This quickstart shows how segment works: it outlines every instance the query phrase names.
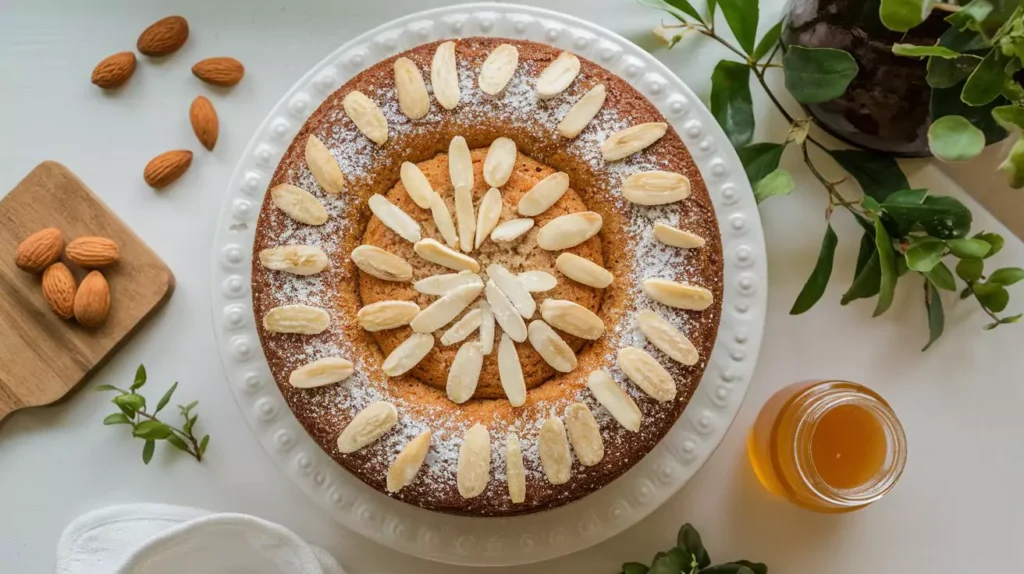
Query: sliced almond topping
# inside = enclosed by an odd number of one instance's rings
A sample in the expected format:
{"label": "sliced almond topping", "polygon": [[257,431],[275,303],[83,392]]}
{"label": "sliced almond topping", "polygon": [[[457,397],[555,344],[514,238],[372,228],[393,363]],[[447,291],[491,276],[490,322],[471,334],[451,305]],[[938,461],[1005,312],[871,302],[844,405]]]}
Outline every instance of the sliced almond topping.
{"label": "sliced almond topping", "polygon": [[461,187],[466,188],[471,191],[474,183],[473,164],[470,151],[466,140],[461,136],[455,136],[450,142],[449,146],[448,165],[450,179],[453,186],[456,190]]}
{"label": "sliced almond topping", "polygon": [[546,177],[534,185],[520,200],[517,207],[518,212],[522,215],[530,217],[541,214],[555,204],[564,194],[567,190],[569,185],[569,176],[563,172],[556,172]]}
{"label": "sliced almond topping", "polygon": [[420,309],[416,302],[406,301],[380,301],[362,307],[357,313],[357,321],[363,329],[372,332],[395,328],[406,325],[419,313]]}
{"label": "sliced almond topping", "polygon": [[337,439],[338,450],[342,453],[350,453],[355,452],[377,440],[391,429],[396,424],[398,415],[395,406],[389,403],[381,401],[370,404],[356,415],[349,423]]}
{"label": "sliced almond topping", "polygon": [[488,276],[511,302],[516,309],[523,318],[528,319],[533,316],[536,309],[536,303],[532,296],[522,283],[516,276],[511,274],[507,269],[500,265],[496,264],[491,264],[487,269]]}
{"label": "sliced almond topping", "polygon": [[335,383],[342,381],[350,376],[354,371],[354,365],[349,361],[339,357],[329,357],[313,361],[292,371],[289,377],[289,383],[293,386],[299,388],[313,388]]}
{"label": "sliced almond topping", "polygon": [[505,461],[506,465],[506,477],[510,498],[513,504],[525,502],[525,473],[521,447],[519,439],[513,432],[507,436],[506,443]]}
{"label": "sliced almond topping", "polygon": [[471,342],[462,345],[458,350],[448,374],[446,385],[446,393],[449,399],[457,404],[462,404],[471,398],[477,387],[483,363],[483,355],[478,342]]}
{"label": "sliced almond topping", "polygon": [[572,460],[564,424],[558,417],[546,419],[540,430],[538,440],[539,451],[542,468],[549,482],[554,485],[564,484],[570,480]]}
{"label": "sliced almond topping", "polygon": [[648,279],[643,282],[643,290],[650,298],[665,305],[682,309],[702,311],[708,308],[713,302],[713,294],[705,288],[676,282],[665,279]]}
{"label": "sliced almond topping", "polygon": [[423,279],[414,283],[413,287],[417,292],[428,295],[443,296],[455,288],[465,285],[475,284],[483,287],[483,282],[478,275],[470,271],[461,271],[456,273],[437,275]]}
{"label": "sliced almond topping", "polygon": [[514,168],[517,157],[517,147],[513,140],[503,137],[499,137],[493,141],[488,150],[484,163],[483,172],[484,179],[491,187],[500,187],[508,181]]}
{"label": "sliced almond topping", "polygon": [[524,342],[527,338],[527,327],[521,316],[507,297],[497,286],[492,279],[486,283],[485,291],[486,299],[497,322],[505,333],[516,342]]}
{"label": "sliced almond topping", "polygon": [[318,273],[328,266],[328,258],[326,254],[319,246],[303,245],[287,245],[279,247],[264,249],[259,254],[260,264],[267,269],[289,272],[294,274],[306,276]]}
{"label": "sliced almond topping", "polygon": [[482,312],[478,309],[474,309],[467,313],[443,334],[440,340],[441,345],[447,346],[464,341],[469,335],[480,327],[482,318]]}
{"label": "sliced almond topping", "polygon": [[272,200],[275,206],[296,221],[309,225],[323,225],[328,219],[328,212],[322,204],[315,196],[296,186],[288,184],[281,184],[276,186],[271,190]]}
{"label": "sliced almond topping", "polygon": [[359,245],[352,251],[350,257],[359,269],[370,275],[386,281],[397,281],[402,282],[412,280],[412,267],[406,260],[380,248],[369,245]]}
{"label": "sliced almond topping", "polygon": [[632,382],[638,386],[648,395],[660,402],[672,401],[676,394],[676,386],[671,376],[658,361],[647,352],[635,347],[624,347],[617,352],[617,363],[620,368]]}
{"label": "sliced almond topping", "polygon": [[633,203],[646,206],[667,204],[685,199],[690,195],[690,184],[688,179],[681,174],[663,171],[649,171],[630,175],[624,181],[622,187],[623,197]]}
{"label": "sliced almond topping", "polygon": [[480,268],[479,263],[473,258],[458,252],[432,239],[427,238],[417,242],[414,246],[414,251],[421,257],[426,260],[458,271],[467,270],[475,273],[479,272]]}
{"label": "sliced almond topping", "polygon": [[450,322],[475,300],[483,289],[477,285],[465,285],[455,289],[432,303],[418,314],[409,324],[416,333],[430,333],[442,327]]}
{"label": "sliced almond topping", "polygon": [[687,337],[656,312],[650,310],[646,310],[637,314],[637,322],[641,332],[654,346],[671,358],[687,366],[694,365],[699,359],[699,355],[695,347]]}
{"label": "sliced almond topping", "polygon": [[379,145],[386,143],[388,138],[388,127],[386,118],[375,102],[360,91],[352,91],[344,97],[342,104],[346,113],[360,131],[369,139]]}
{"label": "sliced almond topping", "polygon": [[588,309],[572,301],[553,299],[546,299],[541,305],[541,315],[546,322],[552,326],[573,335],[590,340],[595,340],[604,334],[604,322],[595,314]]}
{"label": "sliced almond topping", "polygon": [[566,408],[565,415],[565,423],[570,441],[580,463],[584,466],[594,466],[602,460],[604,455],[604,447],[598,424],[593,414],[584,403],[575,403]]}
{"label": "sliced almond topping", "polygon": [[391,464],[388,471],[386,482],[386,487],[389,492],[397,492],[412,483],[424,462],[429,450],[432,432],[428,430],[419,435],[407,444]]}
{"label": "sliced almond topping", "polygon": [[482,199],[478,209],[476,227],[475,248],[479,249],[492,231],[496,226],[500,217],[502,208],[502,197],[500,192],[497,188],[491,187]]}
{"label": "sliced almond topping", "polygon": [[557,126],[558,133],[564,137],[572,139],[579,135],[600,110],[606,98],[606,90],[604,84],[599,84],[590,90],[579,100],[573,105]]}
{"label": "sliced almond topping", "polygon": [[604,161],[615,161],[625,158],[646,148],[660,139],[667,131],[667,124],[661,122],[641,124],[627,128],[610,136],[601,146]]}
{"label": "sliced almond topping", "polygon": [[606,288],[614,281],[614,275],[599,265],[590,260],[571,253],[564,252],[556,260],[556,268],[562,273],[574,281],[596,288]]}
{"label": "sliced almond topping", "polygon": [[503,90],[515,72],[518,62],[518,50],[515,46],[508,44],[501,44],[492,51],[485,60],[479,73],[478,82],[481,91],[490,95],[495,95]]}
{"label": "sliced almond topping", "polygon": [[453,249],[457,249],[459,244],[459,239],[452,216],[443,198],[438,193],[433,193],[430,199],[430,207],[435,224],[438,230],[448,247]]}
{"label": "sliced almond topping", "polygon": [[485,300],[479,302],[479,308],[481,312],[480,337],[481,348],[483,355],[487,356],[492,352],[495,335],[495,320],[489,304]]}
{"label": "sliced almond topping", "polygon": [[504,391],[512,407],[522,406],[526,400],[526,390],[525,381],[520,360],[514,343],[507,333],[503,333],[498,350],[498,363],[499,377]]}
{"label": "sliced almond topping", "polygon": [[532,229],[535,223],[533,219],[527,218],[512,219],[496,226],[490,235],[491,240],[497,242],[510,242],[519,238]]}
{"label": "sliced almond topping", "polygon": [[534,270],[520,273],[517,277],[529,292],[543,292],[548,291],[557,286],[557,279],[552,275],[544,271]]}
{"label": "sliced almond topping", "polygon": [[371,211],[384,225],[409,242],[414,243],[421,239],[421,229],[419,223],[383,196],[375,193],[369,199],[368,203]]}
{"label": "sliced almond topping", "polygon": [[529,339],[532,346],[551,367],[560,372],[567,373],[575,369],[577,365],[576,355],[560,336],[546,323],[540,320],[535,320],[530,323],[528,330]]}
{"label": "sliced almond topping", "polygon": [[263,325],[266,330],[275,333],[288,333],[314,335],[322,332],[330,325],[330,315],[323,309],[302,304],[294,304],[273,308],[263,317]]}
{"label": "sliced almond topping", "polygon": [[420,333],[414,333],[389,354],[382,366],[382,370],[388,377],[395,377],[403,375],[417,365],[430,351],[434,345],[434,339],[432,335]]}
{"label": "sliced almond topping", "polygon": [[460,494],[463,498],[472,498],[482,493],[486,488],[489,478],[491,455],[491,449],[487,427],[477,424],[468,430],[464,436],[459,452],[457,471],[457,487]]}
{"label": "sliced almond topping", "polygon": [[597,401],[610,413],[621,426],[633,432],[638,432],[642,419],[642,413],[634,401],[612,378],[605,370],[598,370],[591,373],[588,378],[587,385]]}
{"label": "sliced almond topping", "polygon": [[580,72],[581,64],[578,58],[570,52],[562,52],[550,65],[541,72],[537,79],[537,87],[538,95],[543,99],[550,98],[564,91],[570,85]]}
{"label": "sliced almond topping", "polygon": [[458,105],[461,95],[457,67],[455,48],[455,42],[448,41],[439,45],[433,57],[431,68],[431,82],[435,98],[442,107],[449,110],[454,108]]}
{"label": "sliced almond topping", "polygon": [[473,204],[472,191],[470,187],[462,186],[457,186],[454,191],[456,217],[458,229],[460,248],[463,252],[468,253],[473,250],[476,224]]}
{"label": "sliced almond topping", "polygon": [[538,245],[543,249],[551,251],[567,249],[580,244],[597,234],[601,230],[603,222],[602,217],[597,213],[587,211],[560,216],[552,220],[539,230],[537,237]]}
{"label": "sliced almond topping", "polygon": [[400,110],[408,117],[413,120],[422,119],[429,111],[429,96],[421,72],[412,61],[407,58],[403,57],[397,59],[394,64],[395,82]]}
{"label": "sliced almond topping", "polygon": [[682,248],[700,248],[704,246],[706,242],[702,237],[662,223],[654,223],[654,237],[662,243],[670,246]]}
{"label": "sliced almond topping", "polygon": [[336,159],[324,143],[314,135],[310,135],[305,146],[305,158],[308,168],[320,186],[327,192],[333,194],[340,194],[344,189],[344,176]]}
{"label": "sliced almond topping", "polygon": [[401,165],[400,174],[400,179],[408,195],[420,208],[427,209],[431,208],[431,199],[435,194],[429,182],[418,166],[410,162],[405,162]]}

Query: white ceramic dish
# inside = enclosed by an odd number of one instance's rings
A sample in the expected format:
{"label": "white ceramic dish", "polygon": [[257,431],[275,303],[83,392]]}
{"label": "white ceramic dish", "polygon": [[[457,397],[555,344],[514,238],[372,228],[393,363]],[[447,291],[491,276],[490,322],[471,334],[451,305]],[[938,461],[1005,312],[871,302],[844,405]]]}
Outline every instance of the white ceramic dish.
{"label": "white ceramic dish", "polygon": [[[757,207],[739,159],[709,111],[680,79],[645,51],[608,30],[567,15],[531,7],[496,4],[468,4],[411,14],[366,33],[333,52],[290,88],[255,132],[232,176],[216,236],[213,255],[212,302],[216,335],[229,384],[244,417],[272,459],[304,492],[344,525],[382,544],[427,559],[465,565],[511,565],[552,559],[594,545],[637,523],[680,489],[708,458],[724,436],[740,406],[755,366],[765,320],[767,281],[765,247]],[[621,478],[578,502],[543,513],[506,519],[465,518],[429,512],[388,498],[347,473],[314,443],[292,414],[273,381],[257,335],[249,291],[255,221],[270,178],[287,145],[323,99],[368,65],[414,46],[444,38],[471,36],[507,37],[535,41],[570,50],[601,65],[629,81],[665,115],[689,147],[711,193],[722,232],[725,273],[723,312],[718,338],[703,379],[679,421],[656,448]]]}

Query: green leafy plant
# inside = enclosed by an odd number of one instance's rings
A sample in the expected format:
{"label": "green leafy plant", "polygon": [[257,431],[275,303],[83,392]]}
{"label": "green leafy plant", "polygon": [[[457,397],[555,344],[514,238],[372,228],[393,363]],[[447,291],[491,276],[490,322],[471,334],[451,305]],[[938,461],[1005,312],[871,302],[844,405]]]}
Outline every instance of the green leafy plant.
{"label": "green leafy plant", "polygon": [[177,387],[176,381],[160,398],[152,412],[148,411],[146,399],[137,391],[147,383],[147,375],[144,365],[139,365],[133,382],[127,390],[110,385],[99,385],[92,390],[97,391],[114,391],[118,393],[111,401],[121,412],[108,415],[103,421],[103,425],[131,425],[132,435],[145,441],[142,454],[143,462],[148,465],[154,453],[156,441],[163,440],[179,450],[187,453],[200,462],[207,449],[210,438],[208,434],[199,439],[193,432],[198,416],[193,411],[199,401],[194,401],[186,405],[178,405],[179,414],[185,420],[181,427],[174,427],[158,419],[157,414],[167,406]]}
{"label": "green leafy plant", "polygon": [[[876,297],[875,317],[890,309],[898,280],[916,275],[922,283],[929,332],[926,350],[943,332],[945,318],[940,291],[958,291],[951,264],[964,284],[959,296],[974,299],[991,319],[985,329],[1019,321],[1023,315],[1001,316],[1009,301],[1008,286],[1020,280],[1021,268],[1004,268],[986,275],[983,262],[1002,248],[1003,238],[996,233],[971,233],[972,216],[968,208],[954,198],[930,195],[927,190],[913,189],[894,158],[861,149],[830,149],[810,134],[815,119],[795,116],[783,105],[767,83],[767,74],[781,69],[788,91],[801,105],[826,101],[842,95],[858,72],[857,61],[846,51],[827,48],[783,47],[780,39],[783,23],[779,22],[757,40],[758,0],[711,0],[704,15],[687,0],[639,0],[641,4],[667,12],[676,20],[654,30],[672,48],[688,31],[713,39],[734,54],[739,60],[722,60],[714,67],[709,108],[737,150],[758,202],[791,193],[796,186],[790,174],[778,165],[787,149],[795,149],[826,194],[825,229],[816,265],[791,309],[792,315],[807,312],[822,298],[831,277],[839,239],[831,223],[836,211],[846,211],[861,227],[860,247],[852,283],[839,301],[844,305],[859,299]],[[750,87],[751,75],[791,127],[783,141],[751,143],[755,125]],[[847,178],[836,181],[825,178],[816,163],[825,156],[829,156],[859,184],[863,194],[857,199],[846,198],[838,186]],[[976,137],[955,136],[956,126],[947,122],[936,130],[936,141],[962,149],[979,145]],[[718,33],[715,22],[719,9],[740,46]]]}
{"label": "green leafy plant", "polygon": [[715,565],[711,565],[711,560],[698,532],[693,526],[688,523],[682,526],[677,535],[676,546],[666,551],[656,553],[649,566],[634,562],[623,564],[621,574],[767,574],[768,568],[764,564],[741,560]]}

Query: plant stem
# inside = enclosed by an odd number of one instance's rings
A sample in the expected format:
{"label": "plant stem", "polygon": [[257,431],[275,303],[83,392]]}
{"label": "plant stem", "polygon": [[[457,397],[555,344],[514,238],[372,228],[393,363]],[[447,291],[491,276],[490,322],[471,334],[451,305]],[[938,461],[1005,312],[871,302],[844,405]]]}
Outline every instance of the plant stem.
{"label": "plant stem", "polygon": [[858,215],[862,215],[859,209],[853,204],[846,200],[836,188],[834,184],[822,175],[815,166],[810,158],[806,140],[801,146],[802,153],[804,161],[811,172],[827,190],[829,194],[830,204],[839,204],[848,210],[851,214]]}
{"label": "plant stem", "polygon": [[154,416],[140,409],[136,414],[156,422],[159,422],[167,426],[171,431],[177,433],[185,441],[191,445],[192,450],[186,451],[200,463],[202,460],[202,456],[199,452],[199,445],[194,435],[185,432],[181,429],[179,429],[161,421]]}
{"label": "plant stem", "polygon": [[933,5],[933,9],[939,10],[952,13],[960,12],[961,7],[957,5],[941,2],[940,2]]}

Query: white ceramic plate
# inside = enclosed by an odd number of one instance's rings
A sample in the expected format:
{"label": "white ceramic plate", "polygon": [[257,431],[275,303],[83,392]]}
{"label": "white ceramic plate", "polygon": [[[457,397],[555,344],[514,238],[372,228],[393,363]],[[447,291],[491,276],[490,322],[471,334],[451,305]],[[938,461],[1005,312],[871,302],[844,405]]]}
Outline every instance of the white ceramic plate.
{"label": "white ceramic plate", "polygon": [[[567,15],[536,8],[501,4],[468,4],[412,14],[384,25],[347,43],[319,63],[286,93],[255,132],[233,175],[217,231],[213,255],[212,301],[217,339],[229,384],[244,417],[272,459],[299,487],[342,524],[378,542],[408,554],[443,562],[471,565],[511,565],[552,559],[599,543],[637,523],[682,487],[707,459],[724,436],[740,406],[755,366],[765,320],[767,276],[765,248],[757,207],[739,159],[709,111],[680,79],[644,50],[608,30]],[[658,107],[688,145],[711,193],[722,232],[725,273],[723,312],[718,338],[703,379],[679,421],[656,448],[622,477],[578,502],[538,514],[512,518],[464,518],[429,512],[388,498],[347,473],[314,443],[291,413],[272,378],[257,335],[250,296],[251,255],[256,217],[269,181],[287,145],[320,102],[365,67],[414,46],[444,38],[473,36],[505,37],[535,41],[570,50],[597,63],[626,79]]]}

